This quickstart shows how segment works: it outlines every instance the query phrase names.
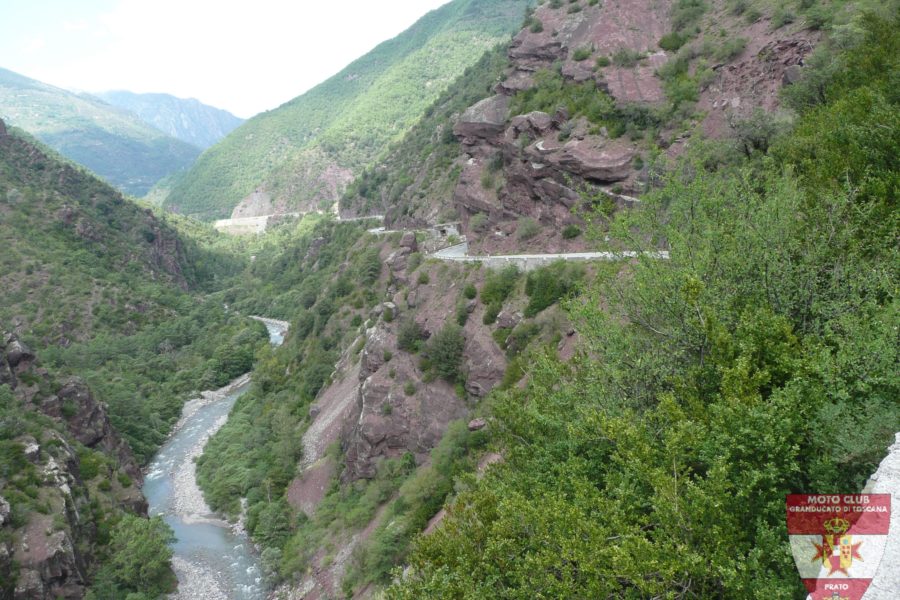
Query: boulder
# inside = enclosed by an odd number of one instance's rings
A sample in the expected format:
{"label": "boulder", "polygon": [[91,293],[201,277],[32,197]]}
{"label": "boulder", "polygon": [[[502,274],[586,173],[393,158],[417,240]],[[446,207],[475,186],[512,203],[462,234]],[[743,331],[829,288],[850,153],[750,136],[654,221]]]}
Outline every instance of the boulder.
{"label": "boulder", "polygon": [[487,425],[486,421],[482,418],[478,418],[471,420],[468,424],[468,431],[477,431],[482,429]]}
{"label": "boulder", "polygon": [[0,495],[0,527],[2,527],[5,523],[9,521],[11,513],[11,507],[8,501]]}
{"label": "boulder", "polygon": [[412,252],[416,252],[418,249],[418,243],[416,237],[415,232],[411,231],[406,231],[403,235],[400,242],[400,248],[408,248]]}
{"label": "boulder", "polygon": [[782,86],[788,86],[797,83],[802,77],[802,67],[799,65],[791,65],[786,68],[782,76]]}
{"label": "boulder", "polygon": [[33,362],[35,358],[34,353],[23,343],[17,337],[13,336],[6,346],[6,357],[9,365],[18,372],[28,368]]}
{"label": "boulder", "polygon": [[496,95],[480,101],[466,110],[460,118],[454,127],[454,134],[465,142],[472,143],[480,139],[487,140],[495,139],[503,133],[505,126],[509,109],[509,97],[502,95]]}
{"label": "boulder", "polygon": [[514,313],[503,310],[497,316],[496,320],[498,327],[502,328],[511,329],[513,328],[521,322],[523,315],[517,312]]}

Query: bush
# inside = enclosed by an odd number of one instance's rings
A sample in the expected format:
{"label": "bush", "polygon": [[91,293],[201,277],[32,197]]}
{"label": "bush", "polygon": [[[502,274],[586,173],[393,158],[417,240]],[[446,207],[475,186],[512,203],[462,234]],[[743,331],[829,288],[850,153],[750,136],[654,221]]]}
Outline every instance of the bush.
{"label": "bush", "polygon": [[460,376],[460,369],[465,343],[465,339],[461,327],[451,322],[445,326],[429,340],[426,350],[426,355],[437,375],[451,383],[457,381]]}
{"label": "bush", "polygon": [[573,224],[571,224],[564,227],[562,231],[562,235],[564,239],[573,239],[581,235],[582,231],[579,227]]}
{"label": "bush", "polygon": [[526,317],[532,317],[558,301],[565,296],[576,289],[584,275],[584,268],[580,265],[570,264],[563,261],[558,261],[548,266],[535,270],[528,274],[525,291],[529,298],[529,302],[524,312]]}
{"label": "bush", "polygon": [[407,380],[404,386],[404,391],[405,395],[410,396],[414,395],[416,391],[416,386],[411,380]]}
{"label": "bush", "polygon": [[490,325],[494,323],[499,313],[502,309],[502,305],[498,303],[494,303],[487,305],[482,321],[484,325]]}
{"label": "bush", "polygon": [[689,39],[688,35],[676,32],[670,32],[661,38],[658,43],[659,47],[665,51],[674,52],[680,49]]}
{"label": "bush", "polygon": [[747,42],[747,38],[734,38],[727,41],[715,50],[714,55],[715,58],[720,61],[730,61],[742,53],[746,47]]}
{"label": "bush", "polygon": [[527,240],[536,236],[540,231],[540,226],[537,221],[530,217],[522,217],[518,219],[516,233],[519,240]]}
{"label": "bush", "polygon": [[398,348],[411,353],[418,353],[421,342],[425,337],[425,333],[421,327],[411,315],[403,321],[398,330]]}
{"label": "bush", "polygon": [[538,20],[534,20],[531,25],[530,30],[533,33],[539,33],[543,31],[543,26],[542,22]]}
{"label": "bush", "polygon": [[627,48],[620,48],[614,52],[612,56],[612,61],[616,66],[623,67],[635,67],[639,61],[644,58],[644,54]]}
{"label": "bush", "polygon": [[465,298],[470,300],[475,298],[477,295],[477,290],[473,283],[467,283],[464,289],[463,294]]}
{"label": "bush", "polygon": [[514,288],[520,276],[518,269],[514,266],[508,266],[503,269],[489,272],[482,287],[480,297],[483,304],[488,305],[502,305]]}
{"label": "bush", "polygon": [[417,280],[420,285],[428,285],[430,282],[430,277],[427,271],[422,271],[419,275]]}
{"label": "bush", "polygon": [[604,55],[605,56],[600,56],[596,59],[595,63],[598,68],[602,68],[610,65],[611,61],[609,57]]}
{"label": "bush", "polygon": [[587,59],[591,56],[592,52],[592,48],[589,46],[584,46],[576,49],[575,50],[572,55],[572,60],[577,61],[582,61]]}
{"label": "bush", "polygon": [[471,216],[469,220],[469,225],[472,230],[478,232],[484,232],[488,225],[489,221],[488,216],[484,213],[477,213]]}

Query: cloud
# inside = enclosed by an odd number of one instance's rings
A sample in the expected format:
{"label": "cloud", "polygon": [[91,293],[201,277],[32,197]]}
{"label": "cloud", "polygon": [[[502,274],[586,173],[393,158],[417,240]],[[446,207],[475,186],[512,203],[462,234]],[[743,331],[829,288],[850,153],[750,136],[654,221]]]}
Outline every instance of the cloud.
{"label": "cloud", "polygon": [[223,3],[219,0],[121,0],[104,12],[68,20],[60,25],[70,37],[69,51],[58,57],[58,62],[44,72],[51,72],[56,80],[47,82],[66,87],[97,90],[124,89],[140,92],[166,92],[220,106],[245,117],[280,105],[319,83],[385,39],[395,36],[429,10],[447,0],[392,0],[388,9],[384,3],[367,0],[345,0],[341,2],[262,0]]}

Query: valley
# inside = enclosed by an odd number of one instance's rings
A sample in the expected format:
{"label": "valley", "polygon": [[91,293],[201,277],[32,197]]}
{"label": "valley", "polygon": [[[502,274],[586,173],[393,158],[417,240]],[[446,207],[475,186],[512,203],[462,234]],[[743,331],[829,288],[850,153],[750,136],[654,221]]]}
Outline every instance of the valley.
{"label": "valley", "polygon": [[900,13],[897,1],[812,0],[790,4],[728,0],[452,0],[305,94],[239,125],[204,152],[193,166],[158,183],[150,202],[133,200],[42,144],[27,128],[0,127],[0,599],[407,600],[458,598],[821,598],[821,580],[800,579],[784,514],[787,494],[886,494],[895,504],[881,568],[868,540],[856,548],[871,578],[853,600],[892,600],[900,590],[892,564],[900,554],[898,321],[900,97]]}

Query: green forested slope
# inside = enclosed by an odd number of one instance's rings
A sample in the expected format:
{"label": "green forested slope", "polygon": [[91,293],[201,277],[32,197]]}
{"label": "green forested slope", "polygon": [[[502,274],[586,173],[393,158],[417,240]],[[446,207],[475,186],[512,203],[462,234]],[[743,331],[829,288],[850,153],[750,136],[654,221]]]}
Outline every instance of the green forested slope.
{"label": "green forested slope", "polygon": [[56,372],[77,374],[85,378],[100,398],[109,403],[114,425],[130,443],[139,459],[146,460],[177,417],[187,392],[216,386],[249,369],[256,342],[265,338],[259,327],[224,311],[218,298],[202,296],[202,290],[211,286],[216,278],[227,277],[243,264],[239,260],[205,251],[174,228],[170,222],[142,208],[91,175],[57,160],[52,154],[14,134],[0,136],[0,287],[0,326],[18,333]]}
{"label": "green forested slope", "polygon": [[174,138],[144,123],[134,115],[90,96],[75,94],[0,68],[0,116],[10,124],[24,129],[68,158],[89,169],[122,191],[141,197],[160,179],[188,167],[201,152],[198,148]]}
{"label": "green forested slope", "polygon": [[640,261],[618,276],[603,277],[568,308],[583,339],[582,354],[566,364],[548,356],[529,365],[530,386],[495,396],[495,443],[507,460],[479,481],[466,480],[440,528],[417,542],[410,573],[388,590],[387,598],[516,598],[540,596],[550,598],[797,598],[805,595],[791,556],[784,519],[784,494],[827,490],[858,491],[880,461],[900,422],[897,336],[900,217],[897,210],[900,121],[898,16],[858,18],[842,31],[839,44],[816,51],[803,81],[789,90],[788,101],[802,113],[792,132],[746,157],[725,143],[694,151],[634,213],[621,215],[613,230],[631,246],[651,241],[669,245],[671,261]]}
{"label": "green forested slope", "polygon": [[317,176],[326,165],[337,165],[354,171],[368,164],[392,141],[400,137],[450,82],[520,23],[527,0],[456,0],[432,12],[399,36],[380,45],[330,79],[279,108],[254,117],[200,157],[195,166],[175,185],[165,205],[206,218],[226,216],[243,197],[264,184],[274,195],[295,205],[320,198]]}

